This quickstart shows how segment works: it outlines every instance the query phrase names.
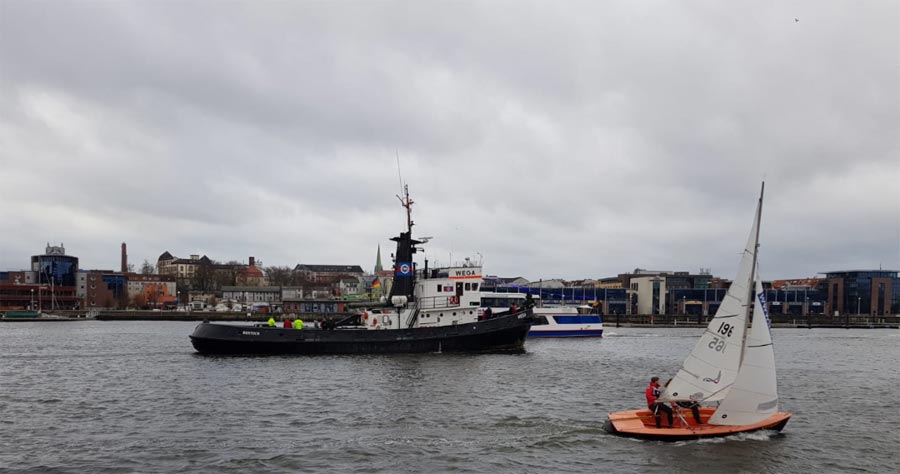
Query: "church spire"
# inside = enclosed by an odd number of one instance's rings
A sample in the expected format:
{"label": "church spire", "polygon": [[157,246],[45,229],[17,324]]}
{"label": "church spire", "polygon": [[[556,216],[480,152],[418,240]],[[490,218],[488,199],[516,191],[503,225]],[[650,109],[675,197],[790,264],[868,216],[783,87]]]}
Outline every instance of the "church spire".
{"label": "church spire", "polygon": [[378,273],[383,271],[380,249],[380,244],[378,244],[377,256],[376,261],[374,272],[377,276]]}

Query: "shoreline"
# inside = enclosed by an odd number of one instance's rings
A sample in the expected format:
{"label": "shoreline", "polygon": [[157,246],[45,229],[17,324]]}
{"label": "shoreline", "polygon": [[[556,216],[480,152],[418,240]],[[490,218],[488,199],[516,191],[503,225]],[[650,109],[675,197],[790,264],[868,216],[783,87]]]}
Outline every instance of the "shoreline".
{"label": "shoreline", "polygon": [[[193,321],[265,323],[268,319],[268,315],[260,314],[247,315],[246,313],[174,313],[144,312],[136,314],[113,312],[90,317],[83,315],[42,317],[38,318],[0,318],[0,323],[57,322],[106,321],[147,322],[158,321]],[[820,321],[805,322],[800,319],[788,322],[773,322],[771,328],[781,329],[900,329],[900,322],[879,322],[875,323],[859,321],[850,322]],[[667,321],[658,323],[611,321],[606,320],[604,324],[604,330],[619,328],[670,328],[701,329],[706,327],[706,322],[699,324],[695,321]],[[304,320],[309,322],[327,319],[340,319],[348,315],[325,316],[321,315],[307,315]],[[277,321],[283,321],[285,315],[275,315]]]}

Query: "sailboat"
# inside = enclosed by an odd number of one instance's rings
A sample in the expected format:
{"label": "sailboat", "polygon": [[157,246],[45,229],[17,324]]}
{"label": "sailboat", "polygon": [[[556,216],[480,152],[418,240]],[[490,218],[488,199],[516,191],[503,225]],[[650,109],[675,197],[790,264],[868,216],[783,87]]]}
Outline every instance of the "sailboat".
{"label": "sailboat", "polygon": [[[741,259],[737,275],[715,315],[676,375],[667,383],[659,398],[659,402],[672,404],[676,419],[672,428],[657,428],[654,414],[649,408],[610,413],[603,428],[610,433],[633,437],[671,441],[725,436],[764,429],[781,431],[791,417],[790,413],[779,412],[774,353],[762,285],[758,277],[758,242],[764,190],[763,182],[752,228]],[[700,424],[689,414],[686,418],[680,406],[695,404],[700,404]]]}

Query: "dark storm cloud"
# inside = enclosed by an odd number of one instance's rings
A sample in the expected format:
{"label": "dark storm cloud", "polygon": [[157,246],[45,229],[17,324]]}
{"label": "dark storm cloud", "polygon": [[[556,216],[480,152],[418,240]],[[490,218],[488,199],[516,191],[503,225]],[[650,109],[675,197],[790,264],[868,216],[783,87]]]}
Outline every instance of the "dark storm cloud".
{"label": "dark storm cloud", "polygon": [[128,241],[133,255],[155,259],[164,249],[180,255],[200,252],[225,261],[255,255],[267,264],[348,263],[371,267],[378,242],[390,254],[389,238],[403,225],[396,161],[414,193],[418,234],[435,235],[428,256],[442,262],[482,254],[489,273],[530,277],[597,277],[643,268],[694,270],[704,266],[728,277],[747,232],[761,178],[769,182],[763,228],[765,273],[774,277],[808,276],[818,271],[851,267],[900,267],[900,39],[900,5],[880,2],[718,3],[612,2],[417,2],[300,3],[140,2],[4,2],[0,3],[0,181],[4,191],[0,220],[13,231],[0,244],[0,268],[19,267],[48,240],[60,240],[89,267],[115,267],[118,242]]}

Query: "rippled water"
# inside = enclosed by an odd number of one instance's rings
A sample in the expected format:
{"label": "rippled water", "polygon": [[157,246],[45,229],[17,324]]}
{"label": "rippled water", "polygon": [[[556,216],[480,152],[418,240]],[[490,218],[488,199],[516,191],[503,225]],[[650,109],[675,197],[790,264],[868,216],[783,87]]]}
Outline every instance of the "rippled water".
{"label": "rippled water", "polygon": [[895,472],[900,434],[896,395],[900,382],[897,367],[900,332],[889,330],[774,330],[782,408],[795,414],[782,434],[761,433],[714,440],[666,444],[613,437],[601,430],[607,412],[640,407],[649,375],[671,376],[697,339],[698,329],[609,329],[603,340],[529,340],[522,355],[455,355],[210,357],[195,354],[187,337],[196,324],[177,322],[0,323],[0,472],[662,472]]}

